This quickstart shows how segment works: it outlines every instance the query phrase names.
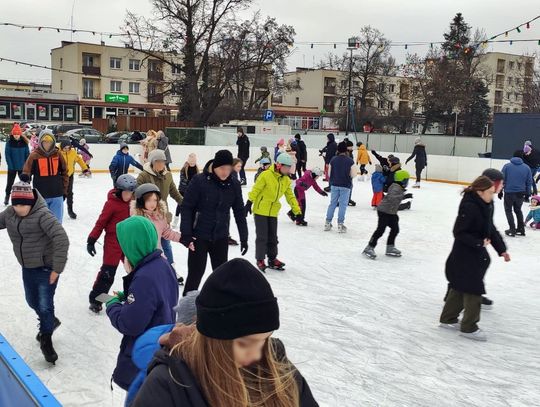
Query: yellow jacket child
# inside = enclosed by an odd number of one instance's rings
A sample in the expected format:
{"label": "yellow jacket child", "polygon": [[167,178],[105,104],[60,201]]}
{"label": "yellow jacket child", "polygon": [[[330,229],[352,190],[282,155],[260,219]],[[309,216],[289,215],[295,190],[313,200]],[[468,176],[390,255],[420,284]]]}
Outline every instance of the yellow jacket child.
{"label": "yellow jacket child", "polygon": [[371,159],[365,145],[361,144],[358,148],[356,164],[359,165],[364,165],[371,164]]}

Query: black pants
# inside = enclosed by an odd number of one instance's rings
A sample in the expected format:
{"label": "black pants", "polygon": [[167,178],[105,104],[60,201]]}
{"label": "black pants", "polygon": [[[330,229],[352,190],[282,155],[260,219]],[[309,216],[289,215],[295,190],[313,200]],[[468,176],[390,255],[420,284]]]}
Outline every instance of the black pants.
{"label": "black pants", "polygon": [[416,165],[416,182],[419,183],[420,183],[421,179],[421,174],[424,168],[418,165]]}
{"label": "black pants", "polygon": [[245,158],[239,157],[242,161],[242,165],[241,169],[239,173],[240,177],[242,183],[245,183],[247,180],[245,172],[245,167],[247,163],[247,161],[249,157]]}
{"label": "black pants", "polygon": [[18,175],[20,179],[20,175],[22,174],[22,170],[8,170],[7,183],[5,193],[6,193],[6,197],[10,195],[12,187],[15,181],[16,176]]}
{"label": "black pants", "polygon": [[521,208],[523,204],[524,200],[524,193],[505,193],[504,198],[504,204],[505,212],[509,226],[511,230],[516,230],[516,226],[513,215],[512,211],[516,214],[517,222],[517,229],[519,230],[524,228],[524,223],[523,214]]}
{"label": "black pants", "polygon": [[103,264],[97,276],[91,291],[89,295],[89,300],[91,304],[94,303],[100,304],[94,299],[98,296],[103,293],[108,293],[112,286],[114,282],[117,266],[111,265],[107,265]]}
{"label": "black pants", "polygon": [[208,254],[210,258],[213,271],[228,260],[228,250],[229,246],[227,237],[216,241],[211,241],[198,239],[194,241],[195,250],[193,251],[189,250],[188,259],[188,275],[186,280],[183,294],[184,296],[189,292],[198,289],[201,281],[206,269]]}
{"label": "black pants", "polygon": [[267,255],[269,260],[276,259],[278,252],[277,221],[278,221],[277,217],[273,217],[258,215],[254,215],[256,231],[256,260],[264,260]]}
{"label": "black pants", "polygon": [[367,164],[361,164],[360,167],[360,175],[362,176],[368,174],[368,171],[365,169],[366,165]]}
{"label": "black pants", "polygon": [[67,194],[66,200],[68,208],[70,208],[70,210],[73,206],[73,189],[74,175],[72,174],[69,178]]}
{"label": "black pants", "polygon": [[387,245],[394,245],[396,237],[399,233],[399,219],[398,215],[392,215],[377,211],[378,215],[378,224],[376,229],[369,242],[370,247],[376,247],[378,239],[384,234],[386,227],[390,227],[390,231],[387,242]]}
{"label": "black pants", "polygon": [[303,174],[306,170],[306,162],[304,161],[298,160],[296,164],[296,173],[298,174],[298,178],[301,178]]}
{"label": "black pants", "polygon": [[179,204],[177,204],[175,212],[175,216],[178,217],[180,215],[181,209],[181,205]]}

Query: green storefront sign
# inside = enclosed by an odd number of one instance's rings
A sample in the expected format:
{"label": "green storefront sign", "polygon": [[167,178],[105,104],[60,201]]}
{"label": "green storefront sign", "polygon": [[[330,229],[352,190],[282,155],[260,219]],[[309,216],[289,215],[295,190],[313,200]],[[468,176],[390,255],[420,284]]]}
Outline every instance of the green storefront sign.
{"label": "green storefront sign", "polygon": [[116,103],[129,103],[129,97],[128,95],[116,94],[105,94],[105,102]]}

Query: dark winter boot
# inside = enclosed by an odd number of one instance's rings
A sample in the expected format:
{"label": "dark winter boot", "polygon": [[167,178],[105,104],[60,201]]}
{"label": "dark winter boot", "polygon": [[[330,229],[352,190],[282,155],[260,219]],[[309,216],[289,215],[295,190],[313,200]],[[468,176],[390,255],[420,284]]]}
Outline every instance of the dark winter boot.
{"label": "dark winter boot", "polygon": [[280,271],[284,270],[285,263],[284,263],[277,259],[272,259],[274,260],[269,260],[268,264],[268,268],[275,270],[279,270]]}
{"label": "dark winter boot", "polygon": [[484,296],[482,296],[482,300],[481,307],[482,309],[486,309],[489,310],[493,308],[493,301],[488,298]]}
{"label": "dark winter boot", "polygon": [[302,220],[296,220],[296,225],[299,226],[307,226],[308,224],[305,220],[301,219]]}
{"label": "dark winter boot", "polygon": [[73,212],[73,208],[72,205],[68,205],[68,214],[71,219],[76,219],[77,217],[77,215]]}
{"label": "dark winter boot", "polygon": [[257,260],[257,266],[260,271],[264,273],[267,267],[264,260]]}
{"label": "dark winter boot", "polygon": [[100,313],[102,309],[102,304],[100,303],[94,302],[89,304],[89,310],[96,314],[98,314]]}
{"label": "dark winter boot", "polygon": [[515,237],[516,235],[516,230],[514,229],[509,229],[505,231],[505,234],[510,237]]}
{"label": "dark winter boot", "polygon": [[287,216],[291,219],[291,221],[295,222],[296,218],[297,217],[293,214],[292,210],[291,210],[287,212]]}
{"label": "dark winter boot", "polygon": [[[61,325],[61,321],[57,318],[55,317],[53,332]],[[40,333],[42,332],[38,332],[38,334],[36,335],[36,339],[39,343],[42,334]]]}
{"label": "dark winter boot", "polygon": [[523,226],[519,227],[518,227],[516,231],[516,235],[521,236],[526,236],[525,231],[525,227]]}
{"label": "dark winter boot", "polygon": [[349,200],[348,205],[349,206],[356,206],[356,202],[352,200]]}
{"label": "dark winter boot", "polygon": [[9,204],[10,194],[7,194],[4,201],[4,205],[7,206]]}
{"label": "dark winter boot", "polygon": [[48,334],[42,333],[40,339],[40,348],[44,356],[46,361],[53,364],[58,360],[58,356],[53,346],[52,339],[52,334]]}

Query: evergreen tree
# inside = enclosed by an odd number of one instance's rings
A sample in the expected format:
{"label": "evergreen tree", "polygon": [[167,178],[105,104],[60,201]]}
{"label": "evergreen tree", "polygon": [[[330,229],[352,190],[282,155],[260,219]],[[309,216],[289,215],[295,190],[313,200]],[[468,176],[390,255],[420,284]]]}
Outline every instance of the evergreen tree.
{"label": "evergreen tree", "polygon": [[482,136],[485,126],[488,122],[490,117],[490,108],[487,100],[488,88],[482,80],[477,79],[473,81],[473,83],[471,87],[472,91],[470,98],[470,102],[468,107],[468,111],[465,117],[464,124],[464,134],[471,136]]}

